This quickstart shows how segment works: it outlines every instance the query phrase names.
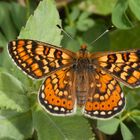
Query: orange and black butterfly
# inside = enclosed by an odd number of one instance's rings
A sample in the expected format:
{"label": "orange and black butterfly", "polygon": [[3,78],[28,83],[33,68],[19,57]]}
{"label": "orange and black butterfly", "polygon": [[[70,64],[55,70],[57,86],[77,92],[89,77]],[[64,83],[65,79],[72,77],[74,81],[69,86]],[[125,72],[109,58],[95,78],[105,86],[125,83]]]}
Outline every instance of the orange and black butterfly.
{"label": "orange and black butterfly", "polygon": [[110,118],[116,115],[121,112],[124,108],[125,104],[125,98],[121,88],[119,82],[121,82],[125,85],[131,88],[135,88],[140,86],[140,50],[132,50],[116,52],[92,53],[88,53],[86,45],[82,45],[80,50],[76,53],[70,51],[50,44],[37,41],[34,40],[22,39],[11,41],[8,45],[8,49],[10,54],[12,58],[19,67],[32,78],[39,79],[46,77],[39,91],[38,99],[40,103],[46,111],[53,115],[57,115],[62,116],[71,115],[75,113],[77,104],[84,108],[81,110],[86,117],[105,119]]}

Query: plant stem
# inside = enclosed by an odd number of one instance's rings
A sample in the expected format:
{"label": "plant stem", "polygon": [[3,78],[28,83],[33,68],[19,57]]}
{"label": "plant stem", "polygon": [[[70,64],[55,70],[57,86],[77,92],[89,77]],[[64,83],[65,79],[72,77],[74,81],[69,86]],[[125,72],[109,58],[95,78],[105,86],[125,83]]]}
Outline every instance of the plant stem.
{"label": "plant stem", "polygon": [[27,10],[26,15],[28,20],[30,13],[30,7],[29,0],[26,0],[26,4]]}
{"label": "plant stem", "polygon": [[128,112],[119,120],[123,121],[130,116],[130,112]]}
{"label": "plant stem", "polygon": [[96,126],[93,125],[93,129],[95,133],[98,140],[107,140],[107,139],[106,135],[99,130],[98,130]]}

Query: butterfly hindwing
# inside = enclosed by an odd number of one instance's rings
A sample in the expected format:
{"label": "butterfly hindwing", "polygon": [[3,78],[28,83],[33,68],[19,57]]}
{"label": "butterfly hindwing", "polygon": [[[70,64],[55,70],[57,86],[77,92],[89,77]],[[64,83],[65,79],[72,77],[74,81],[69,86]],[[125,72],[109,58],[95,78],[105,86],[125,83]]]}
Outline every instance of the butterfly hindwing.
{"label": "butterfly hindwing", "polygon": [[75,83],[74,82],[73,71],[72,73],[71,68],[64,68],[60,70],[59,70],[55,73],[54,73],[47,77],[40,89],[39,94],[39,101],[40,103],[47,111],[48,112],[54,115],[59,115],[61,116],[66,115],[70,115],[74,113],[75,113],[76,107],[76,99],[74,93],[74,88],[73,88]]}
{"label": "butterfly hindwing", "polygon": [[87,116],[93,118],[107,119],[112,117],[116,115],[123,110],[123,109],[125,105],[125,99],[121,88],[119,84],[114,78],[104,71],[100,69],[95,69],[95,72],[90,74],[89,72],[89,89],[87,97],[87,100],[85,104],[84,111],[85,116]]}
{"label": "butterfly hindwing", "polygon": [[10,54],[14,61],[19,67],[20,68],[30,76],[33,78],[34,78],[38,79],[48,75],[61,68],[71,64],[73,60],[74,59],[72,59],[75,55],[76,54],[64,49],[62,50],[61,48],[45,43],[37,41],[24,39],[18,39],[20,40],[15,40],[10,42],[8,45],[8,49]]}
{"label": "butterfly hindwing", "polygon": [[130,50],[126,51],[113,53],[109,53],[100,57],[96,58],[97,62],[98,60],[98,65],[102,68],[107,72],[109,73],[121,82],[128,86],[132,88],[139,87],[140,85],[140,50]]}

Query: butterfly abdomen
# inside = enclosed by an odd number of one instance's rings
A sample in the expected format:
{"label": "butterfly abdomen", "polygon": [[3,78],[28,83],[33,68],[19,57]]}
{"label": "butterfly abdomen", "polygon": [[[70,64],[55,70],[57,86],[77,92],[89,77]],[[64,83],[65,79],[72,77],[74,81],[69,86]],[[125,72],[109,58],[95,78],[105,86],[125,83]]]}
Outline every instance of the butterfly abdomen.
{"label": "butterfly abdomen", "polygon": [[87,71],[85,69],[81,69],[81,71],[79,72],[77,72],[76,77],[76,81],[77,85],[76,86],[76,90],[77,104],[81,106],[85,104],[88,90],[89,85],[88,87],[88,81],[89,81],[87,77]]}
{"label": "butterfly abdomen", "polygon": [[76,87],[75,92],[77,100],[77,104],[80,106],[83,106],[84,105],[86,101],[87,95],[89,88],[88,84],[89,84],[88,74],[90,61],[89,60],[87,56],[87,52],[85,52],[86,50],[81,49],[79,52],[79,56],[76,57],[78,58],[73,66],[74,74],[75,72]]}
{"label": "butterfly abdomen", "polygon": [[86,100],[87,91],[78,91],[76,92],[77,98],[77,103],[79,106],[83,106],[85,104]]}

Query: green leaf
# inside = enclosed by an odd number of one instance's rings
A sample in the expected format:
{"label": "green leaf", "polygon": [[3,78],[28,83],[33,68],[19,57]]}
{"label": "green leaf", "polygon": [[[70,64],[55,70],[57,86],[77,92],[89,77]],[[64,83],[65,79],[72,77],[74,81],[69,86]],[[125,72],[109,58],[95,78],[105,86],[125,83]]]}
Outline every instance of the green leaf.
{"label": "green leaf", "polygon": [[140,1],[138,0],[128,0],[129,4],[129,6],[131,10],[138,20],[140,20]]}
{"label": "green leaf", "polygon": [[4,35],[0,32],[0,46],[4,47],[6,45],[7,41]]}
{"label": "green leaf", "polygon": [[117,0],[85,0],[87,1],[82,1],[79,7],[85,11],[86,11],[102,15],[105,16],[103,15],[107,15],[111,13],[113,8],[116,3]]}
{"label": "green leaf", "polygon": [[69,16],[70,16],[70,20],[74,22],[75,21],[76,21],[80,14],[80,11],[76,6],[72,8],[72,11]]}
{"label": "green leaf", "polygon": [[122,1],[118,1],[118,2],[114,8],[112,12],[112,21],[114,25],[118,28],[123,29],[128,29],[133,27],[133,25],[129,18],[128,17],[126,11],[128,7],[128,4],[126,0],[120,0]]}
{"label": "green leaf", "polygon": [[22,83],[10,74],[6,72],[0,71],[0,90],[6,92],[14,92],[22,94],[24,94],[25,91],[24,91]]}
{"label": "green leaf", "polygon": [[112,52],[112,50],[116,51],[119,50],[123,51],[122,50],[133,49],[139,48],[140,41],[139,37],[140,31],[140,25],[136,26],[136,27],[129,30],[116,30],[112,32],[111,33],[110,37],[111,43],[110,41],[111,45],[110,49]]}
{"label": "green leaf", "polygon": [[16,28],[17,30],[18,28],[18,32],[20,30],[23,25],[25,25],[26,21],[26,8],[16,3],[12,2],[11,4],[12,8],[12,12],[10,13],[14,24]]}
{"label": "green leaf", "polygon": [[117,130],[120,122],[121,121],[115,118],[111,118],[113,119],[105,120],[98,120],[97,123],[97,127],[98,129],[106,134],[110,135],[114,134]]}
{"label": "green leaf", "polygon": [[83,31],[85,31],[92,27],[94,25],[94,21],[90,18],[89,19],[90,14],[87,12],[83,12],[80,16],[76,24],[78,30]]}
{"label": "green leaf", "polygon": [[115,5],[117,1],[118,0],[105,0],[107,1],[103,0],[93,0],[93,3],[95,7],[94,9],[96,14],[97,13],[103,15],[107,15],[111,13],[113,8]]}
{"label": "green leaf", "polygon": [[42,0],[39,5],[35,11],[33,16],[31,15],[26,24],[25,28],[22,29],[20,33],[19,38],[30,39],[38,40],[41,41],[49,43],[56,45],[59,45],[62,37],[61,34],[60,36],[61,30],[55,25],[59,24],[59,26],[61,22],[59,18],[59,15],[53,0]]}
{"label": "green leaf", "polygon": [[21,82],[11,75],[9,73],[5,72],[0,72],[0,107],[4,107],[8,109],[11,109],[19,111],[27,111],[25,110],[29,109],[29,104],[27,96],[25,94],[25,90],[24,90]]}
{"label": "green leaf", "polygon": [[10,16],[11,6],[9,3],[5,2],[0,2],[0,10],[1,8],[0,13],[0,17],[3,17],[1,18],[0,19],[0,26],[2,31],[7,39],[7,40],[11,40],[16,37],[17,33],[15,29],[15,27],[12,21],[11,20]]}
{"label": "green leaf", "polygon": [[126,110],[132,110],[132,109],[137,107],[140,102],[139,98],[140,100],[140,96],[139,92],[140,94],[140,89],[139,88],[135,89],[131,89],[126,87],[123,88],[124,93],[126,93],[126,98],[127,102],[126,106]]}
{"label": "green leaf", "polygon": [[2,111],[1,109],[0,114],[0,139],[6,140],[10,139],[15,140],[23,140],[23,139],[31,137],[32,133],[32,123],[31,112],[19,113],[14,112],[9,110],[7,111]]}
{"label": "green leaf", "polygon": [[133,134],[134,138],[133,140],[139,140],[140,138],[140,128],[135,125],[134,123],[130,123],[129,126],[130,129]]}
{"label": "green leaf", "polygon": [[135,110],[137,109],[133,110],[130,112],[130,119],[132,119],[140,129],[140,110]]}
{"label": "green leaf", "polygon": [[15,140],[12,138],[4,137],[2,138],[0,139],[2,140]]}
{"label": "green leaf", "polygon": [[120,126],[123,139],[124,140],[131,140],[135,137],[133,135],[126,125],[122,122],[121,121]]}
{"label": "green leaf", "polygon": [[[135,99],[133,94],[132,93],[134,92],[129,92],[126,96],[127,103],[126,104],[126,108],[124,109],[129,110],[130,110],[137,106],[138,104],[138,103]],[[124,92],[125,93],[127,93],[125,89]],[[128,91],[128,90],[127,89],[127,91]]]}
{"label": "green leaf", "polygon": [[93,135],[90,127],[87,120],[84,118],[80,116],[76,116],[66,117],[61,117],[51,116],[48,114],[43,110],[42,110],[38,107],[33,110],[33,124],[37,132],[38,138],[40,140],[46,140],[46,138],[49,140],[81,140],[90,139],[94,140],[94,136]]}
{"label": "green leaf", "polygon": [[2,66],[4,61],[8,62],[6,61],[8,60],[4,58],[6,58],[5,55],[6,53],[7,55],[7,50],[4,50],[4,46],[5,46],[7,41],[6,40],[6,39],[2,33],[0,31],[0,45],[3,49],[3,51],[0,55],[0,66]]}

